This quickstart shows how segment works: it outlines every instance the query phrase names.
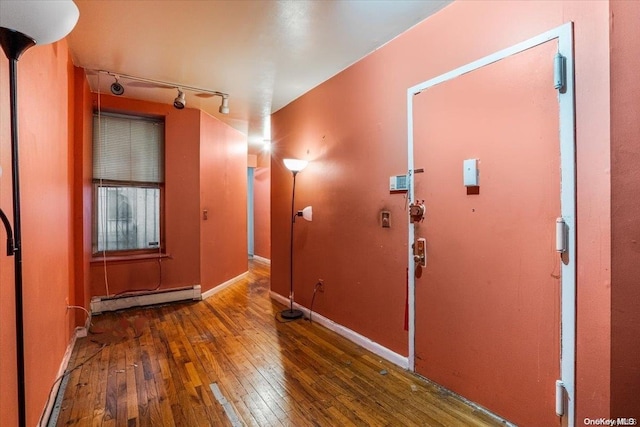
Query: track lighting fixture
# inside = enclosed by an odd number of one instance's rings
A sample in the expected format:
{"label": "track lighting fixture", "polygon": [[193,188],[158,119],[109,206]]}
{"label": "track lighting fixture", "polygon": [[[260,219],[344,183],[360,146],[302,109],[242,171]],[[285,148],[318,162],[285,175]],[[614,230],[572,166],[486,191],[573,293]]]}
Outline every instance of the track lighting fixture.
{"label": "track lighting fixture", "polygon": [[110,87],[112,94],[119,96],[123,94],[124,92],[124,88],[118,81],[118,76],[115,76],[115,81]]}
{"label": "track lighting fixture", "polygon": [[121,79],[132,81],[131,86],[168,89],[178,89],[178,95],[174,100],[174,107],[178,109],[184,109],[186,105],[185,91],[194,92],[195,96],[202,98],[208,98],[218,96],[222,98],[218,111],[222,114],[229,114],[229,94],[221,92],[196,87],[188,86],[172,82],[156,80],[103,70],[87,69],[90,74],[105,74],[115,78],[115,82],[111,86],[111,92],[115,95],[122,95],[125,89],[123,85],[118,82]]}
{"label": "track lighting fixture", "polygon": [[223,95],[221,104],[219,108],[219,112],[222,114],[229,114],[228,96],[224,96]]}
{"label": "track lighting fixture", "polygon": [[186,104],[186,101],[184,91],[183,93],[179,87],[178,90],[178,95],[175,99],[173,104],[176,109],[184,109]]}

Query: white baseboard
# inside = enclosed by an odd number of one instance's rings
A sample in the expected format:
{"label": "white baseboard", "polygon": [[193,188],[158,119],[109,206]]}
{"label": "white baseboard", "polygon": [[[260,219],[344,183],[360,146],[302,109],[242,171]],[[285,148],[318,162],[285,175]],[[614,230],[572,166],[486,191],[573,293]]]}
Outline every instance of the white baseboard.
{"label": "white baseboard", "polygon": [[39,427],[48,425],[56,400],[62,381],[57,380],[62,377],[68,368],[69,364],[77,339],[86,336],[86,328],[82,327],[76,327],[72,337],[63,356],[57,375],[53,381],[56,381],[51,388],[48,404],[43,410],[40,422],[38,425]]}
{"label": "white baseboard", "polygon": [[252,259],[259,262],[269,265],[271,264],[271,260],[257,255],[252,255],[254,256],[250,257]]}
{"label": "white baseboard", "polygon": [[[409,364],[408,357],[400,355],[360,334],[333,321],[315,312],[312,317],[314,321],[346,338],[355,343],[379,356],[396,365],[404,369],[409,369]],[[289,306],[289,299],[272,291],[270,291],[270,297],[285,306]],[[302,311],[308,318],[310,310],[294,302],[294,307]]]}
{"label": "white baseboard", "polygon": [[202,300],[200,284],[190,287],[170,289],[152,292],[148,292],[139,294],[127,295],[119,297],[93,297],[91,301],[91,310],[92,314],[97,314],[108,311],[114,311],[134,307],[161,304],[180,301],[191,300]]}
{"label": "white baseboard", "polygon": [[247,271],[243,273],[219,285],[218,285],[211,289],[202,293],[202,300],[206,299],[223,290],[239,281],[239,280],[243,279],[247,276],[249,272]]}

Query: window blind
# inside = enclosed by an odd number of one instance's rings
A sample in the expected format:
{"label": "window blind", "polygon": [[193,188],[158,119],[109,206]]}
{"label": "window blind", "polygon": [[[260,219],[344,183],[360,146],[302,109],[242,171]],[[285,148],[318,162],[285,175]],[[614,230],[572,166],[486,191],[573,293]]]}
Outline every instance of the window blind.
{"label": "window blind", "polygon": [[149,183],[162,183],[164,179],[164,121],[101,113],[100,117],[94,113],[93,140],[93,178],[114,181]]}

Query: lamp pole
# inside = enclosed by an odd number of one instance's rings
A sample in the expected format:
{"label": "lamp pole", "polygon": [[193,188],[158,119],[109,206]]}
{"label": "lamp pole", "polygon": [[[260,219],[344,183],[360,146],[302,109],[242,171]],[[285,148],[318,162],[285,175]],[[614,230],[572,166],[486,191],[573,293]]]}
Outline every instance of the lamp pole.
{"label": "lamp pole", "polygon": [[294,262],[293,257],[294,252],[293,247],[294,240],[293,238],[295,218],[295,212],[294,208],[296,176],[299,171],[295,170],[292,171],[293,177],[293,184],[291,208],[291,218],[290,241],[290,293],[289,297],[290,301],[290,308],[281,312],[281,316],[285,319],[294,320],[302,317],[303,315],[302,311],[293,308],[294,293],[293,280],[293,266]]}
{"label": "lamp pole", "polygon": [[21,427],[26,426],[26,402],[25,379],[24,344],[23,302],[22,269],[21,222],[20,189],[19,178],[18,133],[17,84],[17,64],[20,57],[26,50],[35,44],[34,40],[19,32],[0,27],[0,42],[9,61],[10,103],[10,124],[11,140],[12,174],[13,220],[13,244],[14,268],[16,343],[18,400],[18,420]]}

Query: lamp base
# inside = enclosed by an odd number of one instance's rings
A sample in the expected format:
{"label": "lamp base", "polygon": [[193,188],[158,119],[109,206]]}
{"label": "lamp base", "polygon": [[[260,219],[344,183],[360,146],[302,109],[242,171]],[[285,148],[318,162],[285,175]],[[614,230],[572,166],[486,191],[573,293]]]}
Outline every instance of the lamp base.
{"label": "lamp base", "polygon": [[301,310],[293,309],[288,309],[284,310],[280,313],[282,318],[290,320],[294,320],[303,317],[303,313]]}

